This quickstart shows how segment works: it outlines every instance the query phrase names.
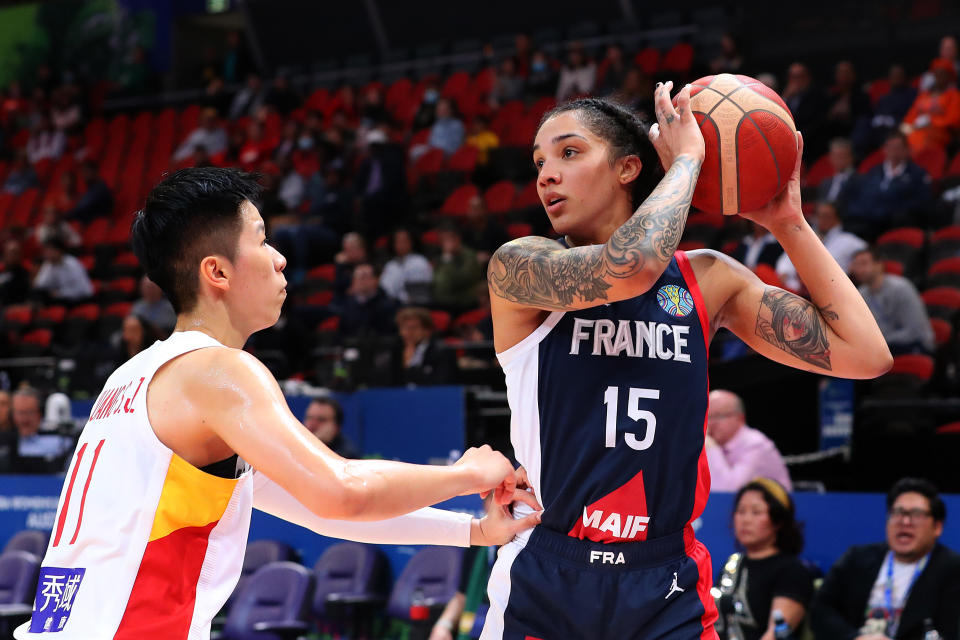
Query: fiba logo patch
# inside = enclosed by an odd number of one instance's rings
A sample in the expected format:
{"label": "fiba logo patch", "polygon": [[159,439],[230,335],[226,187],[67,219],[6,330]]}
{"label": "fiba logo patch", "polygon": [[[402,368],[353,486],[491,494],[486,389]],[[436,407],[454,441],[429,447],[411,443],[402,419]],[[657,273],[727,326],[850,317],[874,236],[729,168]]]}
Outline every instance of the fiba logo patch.
{"label": "fiba logo patch", "polygon": [[662,309],[673,317],[686,317],[694,308],[694,303],[692,297],[689,292],[685,289],[676,285],[664,285],[657,291],[657,300]]}

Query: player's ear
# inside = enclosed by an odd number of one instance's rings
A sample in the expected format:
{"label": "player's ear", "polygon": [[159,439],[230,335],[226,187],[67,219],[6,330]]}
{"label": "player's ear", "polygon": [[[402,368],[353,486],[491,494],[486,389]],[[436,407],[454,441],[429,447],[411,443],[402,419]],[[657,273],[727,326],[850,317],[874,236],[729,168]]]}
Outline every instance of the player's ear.
{"label": "player's ear", "polygon": [[619,183],[625,185],[636,180],[640,173],[642,168],[642,163],[636,155],[629,155],[619,159],[617,165],[619,169],[618,174]]}
{"label": "player's ear", "polygon": [[225,292],[229,289],[229,280],[232,273],[232,268],[230,264],[223,256],[215,255],[211,255],[204,257],[200,264],[200,278],[202,283]]}

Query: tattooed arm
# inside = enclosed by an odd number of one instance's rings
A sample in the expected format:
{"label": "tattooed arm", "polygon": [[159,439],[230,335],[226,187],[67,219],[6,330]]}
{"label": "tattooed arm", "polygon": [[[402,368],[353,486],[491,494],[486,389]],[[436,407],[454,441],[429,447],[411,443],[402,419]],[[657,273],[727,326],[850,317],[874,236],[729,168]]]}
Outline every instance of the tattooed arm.
{"label": "tattooed arm", "polygon": [[488,283],[491,292],[498,297],[521,306],[547,310],[573,310],[637,296],[650,288],[669,264],[683,231],[702,160],[682,154],[675,159],[670,169],[657,187],[630,218],[616,230],[605,244],[564,249],[558,242],[538,237],[520,238],[504,245],[492,256],[488,269]]}
{"label": "tattooed arm", "polygon": [[888,347],[868,307],[859,292],[804,219],[800,205],[799,158],[787,189],[762,211],[743,215],[763,225],[773,233],[785,250],[810,294],[812,302],[776,287],[767,286],[748,269],[730,257],[708,250],[690,252],[689,256],[714,325],[728,328],[758,352],[775,361],[812,372],[848,378],[874,378],[887,371],[893,362]]}

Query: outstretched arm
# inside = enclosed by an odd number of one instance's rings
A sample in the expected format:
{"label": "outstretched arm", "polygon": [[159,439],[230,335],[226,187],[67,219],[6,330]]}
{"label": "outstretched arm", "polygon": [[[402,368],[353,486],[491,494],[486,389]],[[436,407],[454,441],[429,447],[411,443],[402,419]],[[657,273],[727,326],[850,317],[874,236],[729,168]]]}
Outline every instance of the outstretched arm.
{"label": "outstretched arm", "polygon": [[[725,293],[714,324],[727,327],[757,351],[774,360],[793,367],[823,374],[849,378],[874,378],[887,371],[893,362],[888,347],[868,307],[856,288],[805,220],[801,210],[799,178],[800,154],[787,188],[763,210],[741,215],[762,225],[772,232],[784,248],[811,297],[812,302],[776,287],[767,286],[745,267],[729,257],[710,251],[690,252],[696,271],[705,270],[709,282]],[[802,153],[802,137],[798,141]]]}
{"label": "outstretched arm", "polygon": [[656,99],[659,123],[650,132],[660,156],[668,158],[669,170],[656,188],[629,219],[615,231],[605,244],[564,249],[558,242],[538,237],[522,238],[503,245],[492,257],[488,269],[488,284],[493,295],[520,306],[546,310],[570,310],[591,307],[603,302],[627,299],[647,291],[666,269],[680,240],[703,159],[703,139],[689,106],[689,86],[680,92],[676,111],[670,101],[669,84],[658,89]]}

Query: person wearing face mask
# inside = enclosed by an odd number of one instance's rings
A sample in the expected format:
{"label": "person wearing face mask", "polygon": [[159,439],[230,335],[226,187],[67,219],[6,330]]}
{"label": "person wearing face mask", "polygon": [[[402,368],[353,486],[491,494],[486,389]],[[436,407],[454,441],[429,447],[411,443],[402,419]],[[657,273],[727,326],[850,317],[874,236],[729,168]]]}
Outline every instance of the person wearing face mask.
{"label": "person wearing face mask", "polygon": [[811,624],[817,638],[869,640],[919,640],[933,629],[943,638],[956,638],[958,631],[958,604],[960,600],[960,555],[938,543],[946,517],[946,508],[935,487],[925,479],[903,478],[894,485],[887,496],[886,542],[852,547],[832,566],[815,598],[811,611]]}
{"label": "person wearing face mask", "polygon": [[526,90],[530,97],[540,97],[553,95],[557,86],[557,75],[546,53],[542,50],[538,50],[533,53],[531,58],[528,76],[527,77]]}
{"label": "person wearing face mask", "polygon": [[795,507],[787,491],[775,481],[765,478],[755,478],[739,490],[734,503],[733,526],[737,546],[742,549],[728,559],[713,592],[719,603],[721,638],[744,640],[774,640],[774,611],[779,611],[789,628],[796,629],[802,623],[813,592],[812,576],[797,556],[803,548],[803,536],[800,524],[795,519]]}

